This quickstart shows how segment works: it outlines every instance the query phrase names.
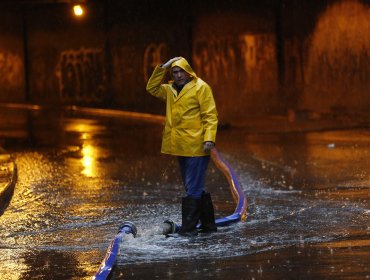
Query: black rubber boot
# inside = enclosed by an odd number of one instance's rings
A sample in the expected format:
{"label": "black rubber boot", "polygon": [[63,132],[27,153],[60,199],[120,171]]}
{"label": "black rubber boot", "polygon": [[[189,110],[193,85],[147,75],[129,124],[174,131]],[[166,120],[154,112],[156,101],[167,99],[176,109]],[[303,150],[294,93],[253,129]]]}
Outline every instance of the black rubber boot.
{"label": "black rubber boot", "polygon": [[195,236],[199,233],[198,232],[196,227],[200,218],[200,213],[201,199],[195,199],[187,197],[183,197],[182,200],[182,224],[178,234],[184,236]]}
{"label": "black rubber boot", "polygon": [[217,228],[215,222],[214,209],[210,193],[203,192],[201,199],[201,207],[200,218],[201,222],[200,231],[202,233],[207,233],[216,232]]}

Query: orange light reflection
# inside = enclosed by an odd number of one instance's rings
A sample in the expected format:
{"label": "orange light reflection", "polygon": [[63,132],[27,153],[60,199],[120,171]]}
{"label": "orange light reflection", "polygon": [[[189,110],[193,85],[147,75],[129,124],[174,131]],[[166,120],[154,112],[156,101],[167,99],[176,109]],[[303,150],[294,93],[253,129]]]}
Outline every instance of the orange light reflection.
{"label": "orange light reflection", "polygon": [[82,154],[83,156],[81,160],[82,164],[84,168],[81,173],[88,177],[92,177],[96,175],[96,166],[97,150],[95,147],[89,144],[84,144],[82,150]]}

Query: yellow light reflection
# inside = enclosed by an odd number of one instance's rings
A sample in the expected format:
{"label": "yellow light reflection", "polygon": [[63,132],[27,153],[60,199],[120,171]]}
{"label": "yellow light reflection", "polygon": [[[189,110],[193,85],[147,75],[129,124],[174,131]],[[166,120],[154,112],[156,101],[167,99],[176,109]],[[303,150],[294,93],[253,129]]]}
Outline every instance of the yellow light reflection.
{"label": "yellow light reflection", "polygon": [[73,11],[75,15],[75,16],[80,17],[84,14],[84,10],[82,6],[80,5],[74,5],[73,7]]}
{"label": "yellow light reflection", "polygon": [[92,177],[95,175],[96,175],[96,165],[97,149],[91,145],[87,144],[84,144],[82,150],[82,154],[83,156],[81,160],[82,164],[84,168],[81,173],[85,175],[85,176]]}
{"label": "yellow light reflection", "polygon": [[359,239],[361,240],[344,240],[328,242],[317,244],[313,246],[318,247],[338,248],[355,248],[353,247],[364,248],[370,246],[370,240],[365,240]]}

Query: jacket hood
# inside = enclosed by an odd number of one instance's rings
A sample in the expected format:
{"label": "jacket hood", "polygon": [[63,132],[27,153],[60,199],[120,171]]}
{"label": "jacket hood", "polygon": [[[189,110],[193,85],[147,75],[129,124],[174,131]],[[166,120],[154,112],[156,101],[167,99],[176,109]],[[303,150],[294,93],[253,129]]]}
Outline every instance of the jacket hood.
{"label": "jacket hood", "polygon": [[195,72],[193,70],[188,62],[185,58],[181,57],[182,58],[176,61],[171,64],[171,69],[176,66],[181,68],[185,71],[191,76],[195,78],[197,77]]}

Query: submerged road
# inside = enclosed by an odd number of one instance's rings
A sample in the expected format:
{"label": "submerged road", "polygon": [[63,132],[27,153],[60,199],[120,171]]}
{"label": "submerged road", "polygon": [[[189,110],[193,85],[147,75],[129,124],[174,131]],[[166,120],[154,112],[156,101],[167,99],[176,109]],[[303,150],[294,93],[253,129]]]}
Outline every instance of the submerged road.
{"label": "submerged road", "polygon": [[[93,115],[86,112],[13,109],[0,108],[0,145],[13,156],[18,169],[18,178],[12,200],[0,219],[0,279],[91,279],[97,270],[112,239],[123,221],[130,220],[137,224],[138,237],[126,236],[112,279],[370,279],[370,133],[367,127],[340,127],[326,123],[299,127],[275,119],[266,123],[250,123],[249,127],[220,130],[217,143],[218,149],[236,172],[248,200],[248,217],[246,222],[220,229],[217,233],[192,239],[166,238],[156,233],[163,221],[169,218],[180,223],[180,203],[183,193],[175,158],[159,154],[162,128],[158,120]],[[213,193],[217,218],[232,214],[235,206],[227,181],[212,163],[207,178],[207,189]]]}

